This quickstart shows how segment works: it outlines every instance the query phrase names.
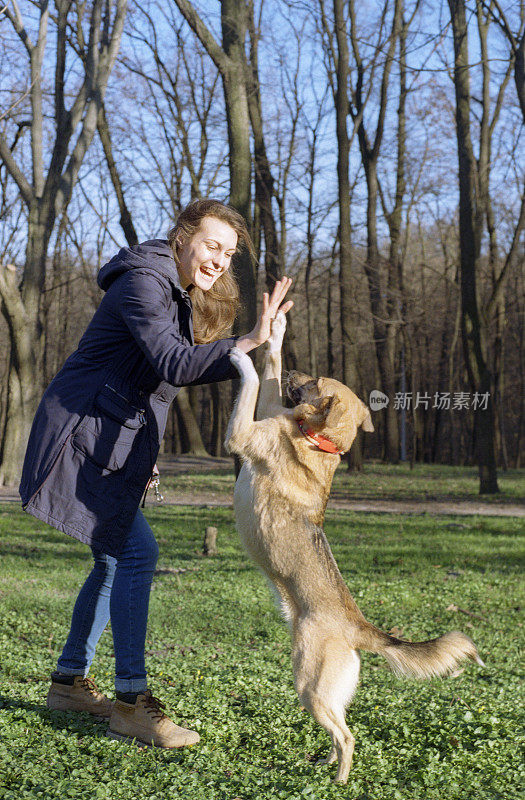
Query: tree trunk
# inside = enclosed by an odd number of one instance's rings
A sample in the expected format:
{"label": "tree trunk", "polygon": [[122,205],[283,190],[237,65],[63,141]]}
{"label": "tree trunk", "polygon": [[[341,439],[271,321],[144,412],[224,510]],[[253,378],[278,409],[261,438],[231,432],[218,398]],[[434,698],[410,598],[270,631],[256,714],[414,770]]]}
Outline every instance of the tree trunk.
{"label": "tree trunk", "polygon": [[6,410],[0,455],[0,485],[15,486],[20,477],[27,441],[42,389],[40,367],[42,340],[42,327],[40,315],[40,302],[44,285],[46,252],[51,228],[47,230],[39,218],[38,208],[32,207],[26,249],[26,264],[23,284],[19,289],[15,269],[8,267],[0,268],[0,294],[2,298],[2,312],[7,322],[10,335],[10,355],[7,382]]}
{"label": "tree trunk", "polygon": [[[397,416],[392,400],[396,392],[395,373],[395,357],[396,329],[395,320],[390,324],[385,324],[388,314],[385,298],[386,292],[382,285],[381,262],[378,245],[377,222],[378,183],[377,176],[377,162],[370,158],[365,163],[367,182],[367,258],[365,264],[373,322],[375,348],[381,381],[380,389],[391,399],[383,413],[385,426],[384,433],[384,460],[396,464],[399,458],[399,442]],[[397,310],[394,319],[398,318]],[[393,308],[390,313],[394,314]]]}
{"label": "tree trunk", "polygon": [[[361,158],[367,182],[367,254],[365,266],[372,316],[375,348],[381,381],[381,389],[391,399],[395,394],[395,362],[396,322],[399,316],[398,310],[388,306],[386,298],[388,285],[383,279],[377,228],[378,180],[377,167],[383,136],[387,107],[389,80],[398,39],[402,29],[403,0],[395,0],[390,34],[387,48],[378,48],[376,58],[381,51],[384,62],[381,80],[379,111],[373,137],[369,137],[365,124],[364,116],[366,100],[363,100],[363,84],[365,76],[365,67],[359,51],[359,35],[356,28],[355,1],[350,1],[351,38],[357,73],[356,87],[353,93],[354,101],[351,111],[356,124]],[[397,462],[399,455],[399,441],[396,412],[391,401],[383,414],[385,423],[384,456],[386,460]],[[402,88],[399,123],[399,144],[401,148],[401,164],[398,157],[398,179],[397,192],[404,191],[404,107],[404,97]],[[394,273],[397,267],[397,252],[395,265],[390,266],[390,284],[393,288],[397,279]],[[392,330],[388,331],[390,322],[389,311],[392,318]]]}
{"label": "tree trunk", "polygon": [[[451,346],[450,323],[452,311],[451,307],[453,299],[451,295],[450,287],[445,275],[445,305],[444,322],[441,337],[441,341],[440,354],[438,368],[438,378],[436,386],[436,391],[443,394],[447,389],[447,380]],[[431,445],[431,463],[437,463],[440,461],[441,453],[441,439],[444,416],[443,410],[438,406],[435,411],[434,418],[433,433]]]}
{"label": "tree trunk", "polygon": [[216,457],[221,457],[223,450],[224,422],[225,422],[224,403],[223,403],[219,384],[210,384],[212,403],[212,426],[210,450],[211,454]]}
{"label": "tree trunk", "polygon": [[202,439],[201,433],[191,405],[188,389],[187,387],[182,387],[176,397],[175,400],[181,438],[182,452],[193,455],[202,456],[208,455]]}
{"label": "tree trunk", "polygon": [[[351,239],[351,196],[349,174],[349,159],[350,145],[347,126],[349,111],[348,84],[349,62],[349,53],[343,0],[334,0],[334,14],[338,54],[337,63],[337,81],[335,98],[336,120],[339,225],[339,276],[340,316],[342,347],[342,382],[359,395],[361,389],[358,378],[356,334],[354,321],[355,305],[354,289],[356,281],[352,262]],[[361,436],[357,436],[347,458],[349,469],[357,470],[361,469],[363,458]]]}
{"label": "tree trunk", "polygon": [[333,279],[335,263],[335,248],[336,242],[334,242],[334,246],[332,250],[328,273],[327,284],[326,307],[326,329],[327,347],[326,351],[327,373],[329,377],[333,376],[335,371],[334,344],[334,324],[332,312],[332,305]]}
{"label": "tree trunk", "polygon": [[[28,209],[28,223],[25,266],[21,286],[17,286],[16,273],[0,265],[0,289],[1,307],[9,327],[11,352],[8,379],[7,405],[0,457],[0,483],[14,485],[20,476],[27,437],[42,389],[41,365],[42,343],[41,298],[45,286],[47,250],[57,216],[66,212],[82,163],[95,131],[97,118],[119,47],[127,6],[126,0],[116,0],[113,4],[95,0],[89,12],[89,39],[85,40],[80,18],[68,19],[73,3],[57,3],[55,22],[54,120],[55,140],[44,143],[43,71],[50,72],[53,62],[45,57],[49,12],[48,2],[39,3],[40,16],[37,40],[33,43],[28,36],[18,6],[14,13],[5,6],[6,16],[23,42],[29,57],[31,116],[31,159],[32,185],[26,178],[4,136],[0,131],[0,156]],[[76,32],[79,61],[84,66],[84,79],[72,90],[67,86],[66,54],[68,26]],[[48,146],[51,152],[45,176],[44,151]],[[68,110],[64,104],[69,90],[73,100]],[[75,9],[81,17],[86,11]]]}
{"label": "tree trunk", "polygon": [[15,486],[19,479],[28,437],[40,394],[39,387],[38,364],[34,347],[34,326],[29,325],[23,330],[19,330],[24,321],[24,315],[17,319],[7,318],[11,334],[11,351],[7,379],[6,408],[0,453],[0,485]]}
{"label": "tree trunk", "polygon": [[461,326],[464,355],[471,391],[482,396],[488,393],[488,401],[485,409],[481,403],[474,412],[474,426],[475,448],[480,480],[480,493],[497,493],[498,488],[494,441],[493,381],[486,357],[483,326],[480,317],[476,282],[479,269],[483,215],[479,200],[475,158],[472,145],[470,126],[470,90],[468,32],[464,0],[448,0],[454,37],[454,79],[456,99],[456,127],[458,151],[459,187],[460,276],[461,280]]}
{"label": "tree trunk", "polygon": [[4,419],[4,427],[0,452],[0,485],[14,486],[18,483],[25,450],[36,407],[36,399],[34,389],[37,374],[36,365],[30,358],[23,365],[19,363],[17,369],[13,356],[9,365],[7,381],[6,413]]}
{"label": "tree trunk", "polygon": [[[228,68],[221,71],[225,96],[229,149],[230,193],[230,203],[244,218],[250,231],[252,226],[251,213],[251,175],[250,126],[245,70],[246,7],[243,0],[221,0],[221,21],[223,50],[228,60]],[[236,331],[246,331],[252,328],[256,320],[256,277],[254,265],[248,252],[244,252],[238,260],[238,277],[243,304],[236,325]]]}
{"label": "tree trunk", "polygon": [[499,452],[500,462],[505,472],[508,468],[508,456],[506,442],[504,420],[504,393],[505,387],[504,383],[505,375],[504,365],[505,347],[505,305],[504,300],[502,297],[498,302],[496,314],[496,331],[494,343],[494,374],[495,378],[494,401],[495,426],[496,442],[496,458]]}
{"label": "tree trunk", "polygon": [[[254,146],[255,190],[255,213],[264,234],[266,284],[270,293],[273,289],[275,282],[283,276],[283,265],[280,258],[281,252],[272,202],[275,196],[274,181],[267,153],[264,135],[258,64],[258,35],[255,27],[253,0],[249,0],[247,12],[247,19],[250,38],[250,61],[247,65],[248,103]],[[297,359],[292,315],[288,314],[286,333],[283,344],[284,364],[287,369],[297,369]]]}
{"label": "tree trunk", "polygon": [[392,401],[395,395],[396,385],[395,367],[396,362],[398,335],[402,319],[401,312],[401,287],[403,267],[401,252],[401,238],[403,206],[406,188],[405,168],[406,150],[406,106],[407,90],[406,67],[406,42],[408,27],[401,13],[401,23],[399,33],[399,100],[397,116],[397,143],[396,188],[394,207],[390,214],[386,213],[390,237],[386,304],[387,308],[384,356],[385,364],[385,373],[383,377],[384,390],[391,399],[385,410],[385,460],[391,463],[397,463],[399,459],[399,436],[398,417]]}
{"label": "tree trunk", "polygon": [[313,221],[313,210],[315,179],[316,131],[313,131],[313,138],[311,144],[308,172],[307,240],[307,251],[305,275],[304,279],[306,307],[306,321],[309,357],[309,375],[318,376],[318,348],[317,344],[318,334],[316,330],[316,322],[318,318],[316,292],[312,288],[313,246],[314,242]]}
{"label": "tree trunk", "polygon": [[[222,47],[189,0],[175,0],[176,5],[221,73],[225,100],[229,149],[230,203],[244,218],[250,231],[252,227],[250,200],[251,192],[250,124],[246,82],[246,57],[244,48],[247,28],[246,6],[244,0],[221,0],[221,13]],[[235,333],[252,330],[256,320],[256,276],[253,262],[249,254],[244,251],[237,260],[237,276],[243,301],[240,314],[235,324]]]}

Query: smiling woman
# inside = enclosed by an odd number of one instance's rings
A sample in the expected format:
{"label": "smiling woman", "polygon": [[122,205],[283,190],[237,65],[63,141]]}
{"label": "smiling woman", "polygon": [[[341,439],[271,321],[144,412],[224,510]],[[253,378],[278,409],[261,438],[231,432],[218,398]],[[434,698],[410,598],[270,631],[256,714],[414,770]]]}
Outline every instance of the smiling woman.
{"label": "smiling woman", "polygon": [[[206,198],[192,202],[180,214],[175,225],[168,233],[168,238],[182,287],[188,292],[192,303],[194,340],[198,343],[207,343],[215,340],[231,328],[239,306],[239,288],[230,267],[233,256],[241,249],[246,249],[255,260],[255,250],[243,217],[233,208],[213,199]],[[264,293],[262,313],[254,329],[238,340],[236,346],[246,353],[268,340],[271,321],[291,285],[291,279],[284,277],[275,286],[271,302],[268,293]],[[292,307],[293,303],[289,300],[281,309],[285,313]]]}
{"label": "smiling woman", "polygon": [[230,268],[232,256],[241,249],[247,249],[254,259],[255,252],[243,218],[236,210],[213,199],[203,199],[191,203],[179,216],[175,225],[168,233],[168,239],[177,267],[181,283],[191,297],[193,309],[193,324],[195,341],[199,343],[209,342],[226,332],[233,324],[239,305],[239,288]]}
{"label": "smiling woman", "polygon": [[[254,250],[243,218],[233,209],[215,200],[198,200],[182,211],[167,240],[153,240],[121,250],[99,272],[98,284],[106,292],[78,347],[46,390],[36,414],[28,444],[19,491],[26,511],[90,546],[96,563],[76,599],[70,632],[53,676],[47,702],[50,709],[85,711],[110,718],[108,735],[169,748],[197,743],[198,735],[175,725],[162,711],[163,707],[148,688],[144,654],[150,588],[159,549],[139,504],[152,472],[164,432],[169,406],[181,386],[222,381],[237,377],[228,355],[234,345],[246,353],[269,339],[271,324],[291,283],[286,277],[277,282],[271,296],[264,294],[262,312],[253,330],[242,337],[220,338],[233,324],[239,303],[239,291],[229,266],[239,246]],[[111,617],[115,654],[115,704],[98,692],[87,676],[98,640]],[[293,305],[289,300],[281,308],[285,312]]]}
{"label": "smiling woman", "polygon": [[238,238],[237,234],[227,223],[210,216],[203,218],[199,228],[189,241],[177,241],[178,269],[182,287],[186,289],[192,284],[204,291],[209,290],[215,282],[230,266],[232,258],[236,250]]}

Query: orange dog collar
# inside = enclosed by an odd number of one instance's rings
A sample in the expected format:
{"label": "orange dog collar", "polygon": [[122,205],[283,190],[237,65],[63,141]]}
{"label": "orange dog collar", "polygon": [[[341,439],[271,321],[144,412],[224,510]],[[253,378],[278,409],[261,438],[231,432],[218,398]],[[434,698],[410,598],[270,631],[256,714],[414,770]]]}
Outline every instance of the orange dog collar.
{"label": "orange dog collar", "polygon": [[342,454],[344,451],[337,448],[335,444],[324,436],[304,427],[304,419],[298,419],[297,422],[299,429],[305,438],[312,444],[322,451],[333,454]]}

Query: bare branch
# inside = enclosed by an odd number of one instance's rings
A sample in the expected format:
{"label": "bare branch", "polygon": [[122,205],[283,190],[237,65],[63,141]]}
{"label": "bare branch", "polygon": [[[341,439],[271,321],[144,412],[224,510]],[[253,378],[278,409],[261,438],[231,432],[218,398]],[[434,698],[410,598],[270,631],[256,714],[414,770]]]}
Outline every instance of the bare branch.
{"label": "bare branch", "polygon": [[11,324],[17,324],[21,328],[27,319],[26,311],[20,293],[18,286],[18,279],[15,266],[12,264],[0,264],[0,297],[9,317]]}
{"label": "bare branch", "polygon": [[[127,0],[117,0],[117,7],[108,47],[103,46],[101,55],[99,56],[95,41],[98,45],[100,33],[95,31],[95,22],[92,17],[88,55],[86,60],[87,82],[90,87],[90,98],[87,103],[82,127],[66,167],[60,179],[54,202],[56,214],[60,214],[69,201],[74,186],[76,182],[81,164],[94,135],[97,125],[97,119],[101,109],[107,85],[108,78],[115,61],[120,43],[127,6]],[[100,14],[94,14],[100,28]],[[86,91],[87,87],[85,83],[80,92]],[[48,176],[49,189],[50,187],[51,172]]]}
{"label": "bare branch", "polygon": [[31,85],[17,100],[12,103],[13,104],[0,115],[0,120],[8,118],[13,110],[30,94],[31,90]]}
{"label": "bare branch", "polygon": [[0,132],[0,156],[4,163],[9,173],[17,185],[25,203],[30,206],[34,199],[34,193],[30,184],[25,176],[20,169],[13,156],[11,150],[2,134]]}
{"label": "bare branch", "polygon": [[31,56],[34,46],[28,35],[16,0],[12,0],[13,8],[13,12],[9,9],[8,5],[4,6],[0,12],[5,14],[12,24],[16,32],[19,36],[27,50],[29,55]]}
{"label": "bare branch", "polygon": [[394,15],[387,54],[381,83],[379,115],[377,120],[376,133],[374,140],[373,151],[373,157],[377,157],[381,144],[386,113],[388,88],[390,73],[392,67],[394,54],[400,29],[402,4],[399,0],[395,0]]}
{"label": "bare branch", "polygon": [[36,197],[41,197],[44,190],[43,136],[42,82],[42,68],[47,36],[47,28],[49,16],[47,0],[40,0],[40,15],[38,37],[30,58],[31,78],[31,102],[32,112],[31,141],[33,176],[33,186]]}
{"label": "bare branch", "polygon": [[214,36],[192,5],[188,0],[174,0],[175,4],[203,45],[211,58],[221,73],[225,73],[229,71],[231,63],[229,58],[216,40]]}
{"label": "bare branch", "polygon": [[487,320],[491,319],[505,285],[506,279],[510,270],[516,262],[518,257],[521,241],[521,235],[525,227],[525,189],[522,194],[521,203],[520,214],[514,230],[514,233],[511,245],[503,266],[496,281],[485,311],[485,315]]}

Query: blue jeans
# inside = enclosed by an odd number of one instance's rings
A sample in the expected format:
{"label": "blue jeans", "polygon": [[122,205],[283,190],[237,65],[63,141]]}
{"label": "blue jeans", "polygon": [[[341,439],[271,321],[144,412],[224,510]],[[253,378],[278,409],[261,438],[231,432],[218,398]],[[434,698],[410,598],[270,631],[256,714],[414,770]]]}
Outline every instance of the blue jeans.
{"label": "blue jeans", "polygon": [[145,665],[145,645],[150,589],[158,556],[158,546],[150,527],[140,510],[138,510],[120,555],[116,558],[108,555],[96,548],[92,548],[95,564],[80,592],[74,607],[70,632],[57,666],[59,673],[86,676],[94,656],[97,643],[109,620],[111,619],[115,658],[115,689],[121,692],[138,692],[147,689],[147,681]]}

